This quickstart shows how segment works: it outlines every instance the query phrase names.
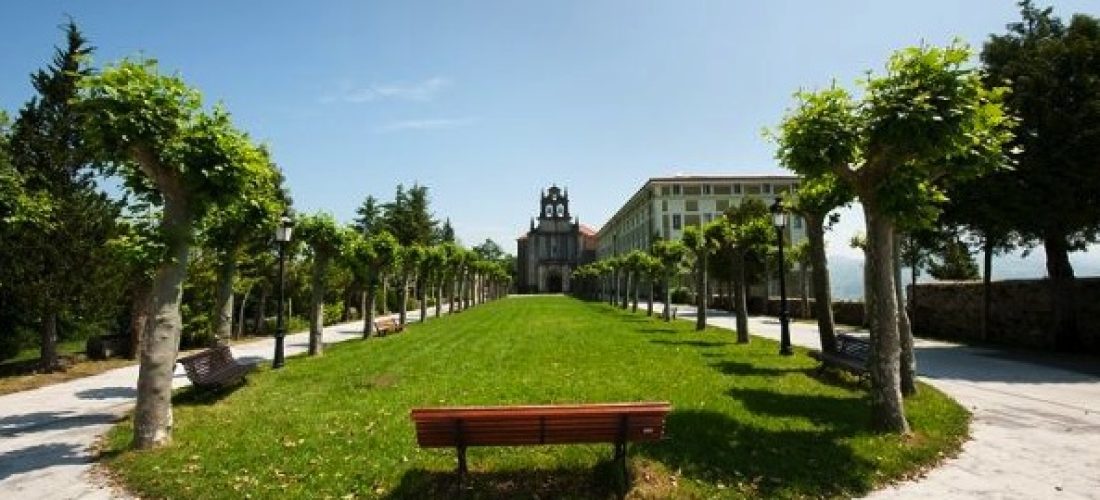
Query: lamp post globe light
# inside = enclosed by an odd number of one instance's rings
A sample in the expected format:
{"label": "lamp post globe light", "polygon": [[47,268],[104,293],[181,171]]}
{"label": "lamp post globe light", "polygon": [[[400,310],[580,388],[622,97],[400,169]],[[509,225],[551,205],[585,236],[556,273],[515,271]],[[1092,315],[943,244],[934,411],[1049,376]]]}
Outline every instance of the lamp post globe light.
{"label": "lamp post globe light", "polygon": [[273,369],[281,368],[285,361],[284,349],[285,327],[284,319],[285,285],[285,270],[286,248],[291,240],[294,222],[289,213],[285,212],[281,217],[275,233],[275,240],[278,245],[279,258],[277,311],[275,337],[275,350],[272,365]]}
{"label": "lamp post globe light", "polygon": [[773,224],[776,230],[779,262],[780,306],[779,317],[781,330],[780,355],[792,355],[789,321],[789,314],[785,282],[784,234],[788,221],[788,216],[781,197],[777,197],[775,201],[770,208]]}

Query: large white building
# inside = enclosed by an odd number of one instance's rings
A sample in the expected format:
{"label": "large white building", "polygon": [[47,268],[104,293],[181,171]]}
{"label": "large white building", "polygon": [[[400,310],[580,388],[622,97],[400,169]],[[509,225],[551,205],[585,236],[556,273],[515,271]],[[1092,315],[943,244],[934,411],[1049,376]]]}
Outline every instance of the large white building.
{"label": "large white building", "polygon": [[[648,250],[656,239],[679,239],[685,227],[705,224],[720,216],[729,207],[739,205],[745,198],[758,198],[770,206],[777,196],[786,195],[798,186],[799,179],[794,176],[739,176],[679,175],[671,177],[660,177],[648,179],[599,230],[597,258],[601,259],[629,252],[634,249]],[[787,237],[795,245],[806,237],[804,222],[799,216],[791,215]]]}

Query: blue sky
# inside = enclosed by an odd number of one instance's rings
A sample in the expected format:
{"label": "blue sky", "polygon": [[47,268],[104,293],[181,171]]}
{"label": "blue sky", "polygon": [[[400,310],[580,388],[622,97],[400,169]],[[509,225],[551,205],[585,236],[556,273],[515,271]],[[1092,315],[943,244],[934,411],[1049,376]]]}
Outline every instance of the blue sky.
{"label": "blue sky", "polygon": [[[1001,0],[847,1],[731,1],[375,2],[37,1],[0,5],[6,31],[0,49],[0,107],[13,112],[32,94],[26,75],[45,64],[62,35],[57,26],[71,14],[98,48],[95,59],[100,64],[138,53],[153,57],[203,91],[209,101],[223,101],[242,128],[269,144],[286,175],[299,211],[326,210],[347,221],[366,194],[388,199],[397,183],[429,185],[437,215],[450,216],[460,237],[469,245],[490,236],[510,251],[536,209],[539,189],[552,183],[569,187],[574,211],[587,224],[600,225],[649,177],[685,173],[780,173],[761,129],[777,124],[795,90],[828,85],[833,79],[847,85],[870,69],[878,70],[892,50],[923,42],[942,45],[957,36],[978,48],[984,39],[1018,17],[1014,2]],[[844,240],[863,223],[856,213],[847,211],[831,251],[848,252]],[[1057,13],[1100,13],[1100,2],[1079,0],[1053,2]]]}

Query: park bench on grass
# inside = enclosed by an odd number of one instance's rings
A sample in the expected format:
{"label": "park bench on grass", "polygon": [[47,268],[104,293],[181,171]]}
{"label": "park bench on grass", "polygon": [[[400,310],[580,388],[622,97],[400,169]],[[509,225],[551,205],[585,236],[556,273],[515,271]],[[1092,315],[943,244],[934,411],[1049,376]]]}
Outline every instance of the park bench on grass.
{"label": "park bench on grass", "polygon": [[403,325],[400,324],[395,317],[390,316],[383,318],[378,318],[374,320],[374,329],[378,336],[384,336],[389,333],[395,333],[403,331]]}
{"label": "park bench on grass", "polygon": [[837,335],[837,348],[835,353],[815,351],[810,351],[809,355],[822,363],[819,369],[819,373],[827,367],[832,366],[847,371],[856,375],[863,381],[869,374],[868,365],[871,348],[868,340],[848,334]]}
{"label": "park bench on grass", "polygon": [[455,448],[457,453],[457,472],[461,477],[467,473],[466,448],[473,446],[520,446],[553,444],[614,443],[614,459],[619,462],[626,478],[626,448],[628,442],[657,441],[663,438],[665,418],[672,406],[667,402],[637,402],[569,405],[454,407],[420,408],[411,410],[411,418],[415,423],[418,444],[425,448]]}
{"label": "park bench on grass", "polygon": [[238,382],[244,379],[245,375],[255,368],[255,364],[242,363],[233,358],[229,345],[221,345],[178,359],[177,362],[183,365],[188,377],[193,385],[200,388],[215,388],[224,387]]}

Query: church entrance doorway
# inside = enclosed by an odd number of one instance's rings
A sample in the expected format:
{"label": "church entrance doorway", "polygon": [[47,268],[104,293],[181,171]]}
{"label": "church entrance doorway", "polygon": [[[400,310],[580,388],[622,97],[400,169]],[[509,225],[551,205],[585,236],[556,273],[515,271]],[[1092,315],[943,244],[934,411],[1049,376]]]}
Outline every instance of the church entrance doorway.
{"label": "church entrance doorway", "polygon": [[563,293],[563,288],[562,275],[556,271],[551,271],[547,277],[547,293]]}

